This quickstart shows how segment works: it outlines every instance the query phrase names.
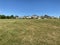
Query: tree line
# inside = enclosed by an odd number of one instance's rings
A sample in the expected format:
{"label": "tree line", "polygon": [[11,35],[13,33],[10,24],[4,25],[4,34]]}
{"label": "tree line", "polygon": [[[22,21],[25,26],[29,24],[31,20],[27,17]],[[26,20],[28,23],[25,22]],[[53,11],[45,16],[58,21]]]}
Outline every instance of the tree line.
{"label": "tree line", "polygon": [[[0,15],[0,19],[18,19],[16,18],[21,19],[57,19],[57,17],[45,15],[43,16],[31,15],[33,16],[25,16],[21,17],[12,15],[8,16],[4,15]],[[60,17],[59,18],[60,20]]]}
{"label": "tree line", "polygon": [[0,15],[0,19],[17,19],[15,18],[19,16],[17,16],[12,15],[8,16],[4,15]]}

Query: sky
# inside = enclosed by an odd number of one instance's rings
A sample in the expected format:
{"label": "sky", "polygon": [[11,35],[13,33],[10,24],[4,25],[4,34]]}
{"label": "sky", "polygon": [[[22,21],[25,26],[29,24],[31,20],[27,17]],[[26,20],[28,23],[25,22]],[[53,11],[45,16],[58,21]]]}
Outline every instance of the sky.
{"label": "sky", "polygon": [[58,16],[56,17],[60,16],[60,0],[0,0],[0,14],[11,15],[15,15],[22,16],[27,15],[25,16],[30,16],[35,14],[41,16],[46,14],[50,16]]}

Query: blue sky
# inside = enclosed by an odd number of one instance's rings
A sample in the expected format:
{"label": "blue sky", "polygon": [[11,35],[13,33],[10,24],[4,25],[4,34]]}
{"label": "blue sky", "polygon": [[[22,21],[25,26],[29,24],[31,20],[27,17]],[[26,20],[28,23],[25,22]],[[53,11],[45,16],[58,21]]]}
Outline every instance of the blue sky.
{"label": "blue sky", "polygon": [[29,16],[35,14],[42,16],[41,15],[47,14],[51,16],[60,16],[60,0],[0,0],[0,14],[10,15],[14,14],[12,15],[18,15],[20,16],[29,15]]}

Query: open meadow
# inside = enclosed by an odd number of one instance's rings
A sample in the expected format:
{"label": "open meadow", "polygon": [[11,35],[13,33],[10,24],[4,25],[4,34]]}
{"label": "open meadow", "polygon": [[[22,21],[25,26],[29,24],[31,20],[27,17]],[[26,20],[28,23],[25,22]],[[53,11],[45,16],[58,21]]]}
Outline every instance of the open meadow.
{"label": "open meadow", "polygon": [[58,19],[0,19],[0,45],[60,45],[60,20]]}

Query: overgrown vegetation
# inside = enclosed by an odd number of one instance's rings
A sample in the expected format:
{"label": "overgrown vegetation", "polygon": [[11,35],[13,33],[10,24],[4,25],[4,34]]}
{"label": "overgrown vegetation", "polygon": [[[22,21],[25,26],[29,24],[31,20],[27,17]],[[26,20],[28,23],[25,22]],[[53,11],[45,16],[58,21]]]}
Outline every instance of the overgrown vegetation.
{"label": "overgrown vegetation", "polygon": [[60,20],[58,19],[46,19],[48,20],[43,19],[37,20],[39,19],[8,19],[10,20],[6,19],[4,19],[2,20],[1,18],[0,23],[0,45],[60,45]]}

